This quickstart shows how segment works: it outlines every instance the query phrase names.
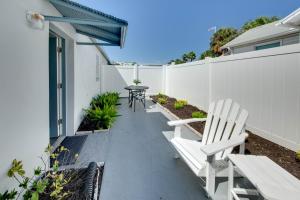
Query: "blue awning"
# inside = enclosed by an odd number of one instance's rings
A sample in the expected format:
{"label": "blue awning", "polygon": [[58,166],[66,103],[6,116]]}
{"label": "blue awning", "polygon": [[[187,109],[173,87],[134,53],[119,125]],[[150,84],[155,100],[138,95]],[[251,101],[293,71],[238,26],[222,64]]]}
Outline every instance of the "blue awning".
{"label": "blue awning", "polygon": [[45,20],[51,21],[71,23],[78,33],[106,42],[110,45],[114,45],[122,47],[124,46],[127,29],[128,23],[127,21],[123,20],[96,10],[77,3],[67,0],[48,0],[64,17],[50,16],[45,16]]}

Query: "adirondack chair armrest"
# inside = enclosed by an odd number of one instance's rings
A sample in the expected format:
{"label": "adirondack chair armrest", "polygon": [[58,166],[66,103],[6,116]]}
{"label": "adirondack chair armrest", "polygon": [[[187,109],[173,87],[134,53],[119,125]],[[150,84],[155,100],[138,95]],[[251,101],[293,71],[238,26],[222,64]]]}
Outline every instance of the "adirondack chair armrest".
{"label": "adirondack chair armrest", "polygon": [[169,121],[168,124],[170,126],[179,126],[187,124],[194,122],[202,122],[206,121],[206,118],[192,118],[190,119],[179,120]]}
{"label": "adirondack chair armrest", "polygon": [[243,144],[248,136],[248,134],[246,133],[242,133],[241,135],[237,136],[226,141],[222,141],[213,143],[208,145],[203,146],[201,149],[202,152],[208,157],[209,157],[213,156],[219,152],[223,151],[230,148],[241,145]]}

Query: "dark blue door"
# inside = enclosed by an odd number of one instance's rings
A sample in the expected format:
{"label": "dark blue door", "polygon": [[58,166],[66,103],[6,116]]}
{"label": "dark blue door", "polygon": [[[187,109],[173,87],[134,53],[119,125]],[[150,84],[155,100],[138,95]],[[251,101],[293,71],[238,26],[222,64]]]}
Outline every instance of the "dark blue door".
{"label": "dark blue door", "polygon": [[56,137],[59,135],[58,130],[58,114],[57,93],[57,37],[50,37],[49,40],[49,109],[50,137]]}
{"label": "dark blue door", "polygon": [[62,38],[54,35],[50,35],[49,42],[49,114],[50,134],[50,138],[57,137],[61,135],[65,135],[66,131],[66,83],[65,79],[66,75],[65,70],[65,40]]}

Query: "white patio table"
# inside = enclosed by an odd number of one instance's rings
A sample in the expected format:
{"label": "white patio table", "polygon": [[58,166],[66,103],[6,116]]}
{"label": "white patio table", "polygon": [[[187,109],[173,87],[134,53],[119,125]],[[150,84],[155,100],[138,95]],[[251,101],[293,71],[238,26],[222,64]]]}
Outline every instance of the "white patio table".
{"label": "white patio table", "polygon": [[[238,195],[261,195],[264,199],[273,200],[300,200],[300,181],[266,156],[245,155],[235,154],[231,154],[228,156],[229,160],[229,170],[228,193],[228,199],[231,200],[233,199],[238,200],[240,199]],[[244,176],[254,185],[255,189],[234,188],[234,170],[236,170]]]}

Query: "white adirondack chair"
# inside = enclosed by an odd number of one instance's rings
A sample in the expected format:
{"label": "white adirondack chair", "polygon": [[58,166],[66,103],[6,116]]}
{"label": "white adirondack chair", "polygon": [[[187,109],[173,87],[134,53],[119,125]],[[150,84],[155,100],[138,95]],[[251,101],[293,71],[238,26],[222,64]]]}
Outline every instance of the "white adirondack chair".
{"label": "white adirondack chair", "polygon": [[[203,119],[189,119],[173,121],[169,121],[167,125],[175,126],[174,137],[170,140],[172,145],[174,146],[177,152],[175,156],[176,158],[181,157],[198,177],[206,177],[206,183],[205,188],[209,197],[213,197],[215,193],[215,177],[218,176],[228,177],[228,168],[227,157],[231,152],[235,146],[240,146],[240,153],[243,153],[245,140],[248,135],[244,133],[246,120],[248,116],[248,112],[240,107],[237,103],[233,103],[231,99],[220,100],[216,103],[214,102],[210,104],[207,118]],[[186,124],[193,122],[198,122],[201,121],[206,121],[205,127],[201,142],[194,140],[185,139],[181,137],[181,127]]]}

